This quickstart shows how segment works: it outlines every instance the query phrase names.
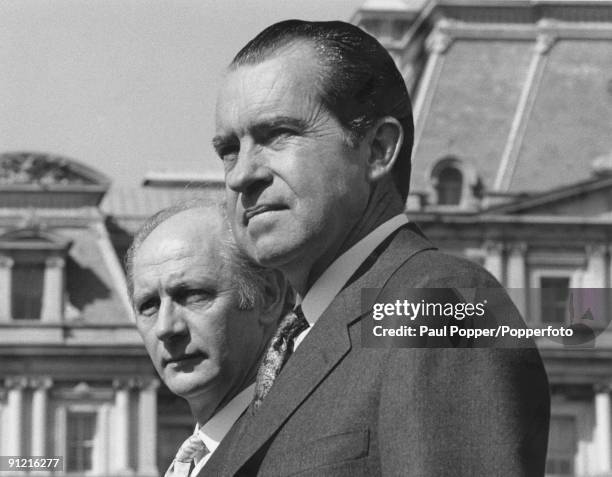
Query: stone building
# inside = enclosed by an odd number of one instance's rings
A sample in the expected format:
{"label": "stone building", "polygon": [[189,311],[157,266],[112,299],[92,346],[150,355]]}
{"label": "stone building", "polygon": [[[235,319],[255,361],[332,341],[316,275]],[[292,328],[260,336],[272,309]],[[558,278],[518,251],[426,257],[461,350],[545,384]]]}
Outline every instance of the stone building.
{"label": "stone building", "polygon": [[[612,334],[608,330],[610,299],[608,295],[612,271],[612,0],[367,0],[352,20],[379,38],[395,58],[413,95],[416,129],[411,192],[406,211],[439,247],[482,263],[509,289],[531,327],[575,323],[571,314],[575,302],[580,322],[593,336],[576,347],[546,339],[539,342],[551,382],[552,416],[547,476],[612,476],[612,425],[610,396],[612,381]],[[150,477],[163,471],[193,424],[185,403],[160,385],[133,325],[121,261],[132,235],[145,217],[182,198],[219,196],[221,184],[218,179],[177,174],[148,174],[141,189],[112,188],[112,180],[82,161],[43,153],[11,152],[0,154],[0,455],[63,455],[67,474],[77,475]],[[582,314],[580,289],[596,289],[589,315]]]}
{"label": "stone building", "polygon": [[179,176],[150,175],[143,189],[109,191],[110,179],[80,162],[48,154],[20,152],[0,154],[0,456],[65,456],[64,469],[68,474],[157,476],[160,469],[165,470],[185,436],[192,432],[193,422],[186,403],[161,386],[134,325],[121,261],[132,235],[144,218],[179,199],[217,196],[220,182],[206,183],[207,187],[176,188],[172,185],[184,185]]}
{"label": "stone building", "polygon": [[[575,318],[596,339],[584,341],[583,346],[567,346],[547,339],[539,342],[550,379],[552,395],[552,419],[547,471],[549,476],[612,476],[611,417],[612,335],[607,329],[610,313],[609,289],[612,271],[610,240],[612,233],[612,1],[548,0],[367,0],[353,21],[379,38],[393,56],[413,93],[416,130],[408,214],[440,248],[471,258],[487,267],[510,291],[530,326],[562,325]],[[587,310],[579,306],[577,297],[590,294]]]}

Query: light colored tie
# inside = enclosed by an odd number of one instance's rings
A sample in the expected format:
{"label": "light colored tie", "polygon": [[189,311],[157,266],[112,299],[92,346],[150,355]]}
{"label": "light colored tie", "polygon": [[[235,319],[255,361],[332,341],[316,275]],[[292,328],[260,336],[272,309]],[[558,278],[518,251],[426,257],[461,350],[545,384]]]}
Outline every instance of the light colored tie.
{"label": "light colored tie", "polygon": [[166,472],[164,477],[188,477],[192,467],[191,466],[196,463],[209,453],[209,450],[196,432],[183,442],[169,468]]}
{"label": "light colored tie", "polygon": [[290,310],[282,319],[271,341],[265,356],[258,370],[252,407],[252,413],[255,414],[279,373],[293,351],[294,343],[295,338],[303,331],[309,327],[309,325],[302,312],[301,307],[298,306],[295,310]]}

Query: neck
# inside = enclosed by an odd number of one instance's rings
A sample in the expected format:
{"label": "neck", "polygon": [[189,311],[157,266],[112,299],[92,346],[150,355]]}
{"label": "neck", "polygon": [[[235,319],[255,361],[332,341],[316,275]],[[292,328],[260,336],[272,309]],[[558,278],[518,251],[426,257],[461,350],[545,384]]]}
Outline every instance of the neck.
{"label": "neck", "polygon": [[333,248],[329,249],[314,263],[306,263],[308,258],[298,263],[292,263],[291,270],[282,270],[292,286],[302,298],[310,288],[323,273],[335,260],[379,226],[391,218],[403,212],[405,206],[398,193],[391,187],[384,187],[380,184],[374,188],[363,215],[353,226],[343,240]]}
{"label": "neck", "polygon": [[194,418],[197,423],[199,428],[211,419],[216,412],[222,405],[218,402],[208,400],[201,397],[200,398],[190,399],[188,401],[192,414]]}

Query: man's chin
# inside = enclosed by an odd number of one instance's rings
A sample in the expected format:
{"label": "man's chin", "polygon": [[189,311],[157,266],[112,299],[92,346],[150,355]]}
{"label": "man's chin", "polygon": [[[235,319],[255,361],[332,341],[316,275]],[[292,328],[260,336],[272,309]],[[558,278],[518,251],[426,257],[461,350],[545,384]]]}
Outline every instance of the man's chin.
{"label": "man's chin", "polygon": [[164,380],[166,385],[172,393],[177,395],[185,399],[193,398],[205,393],[211,388],[211,379],[198,379],[198,377],[193,375],[187,376],[176,376],[176,375]]}
{"label": "man's chin", "polygon": [[268,234],[256,237],[248,236],[247,240],[241,241],[240,246],[252,260],[262,267],[282,269],[288,264],[292,262],[301,248],[300,244],[294,244],[290,237],[286,234],[274,233],[276,234]]}

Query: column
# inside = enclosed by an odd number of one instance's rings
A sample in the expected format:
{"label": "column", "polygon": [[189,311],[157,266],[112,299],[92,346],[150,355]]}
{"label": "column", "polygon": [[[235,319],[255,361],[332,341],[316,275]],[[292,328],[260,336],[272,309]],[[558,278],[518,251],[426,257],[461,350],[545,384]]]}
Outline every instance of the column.
{"label": "column", "polygon": [[14,260],[7,256],[0,256],[0,322],[7,322],[11,320],[12,311],[11,309],[12,297],[11,299],[12,291],[12,276],[11,272]]}
{"label": "column", "polygon": [[527,288],[526,283],[526,276],[525,255],[527,247],[524,242],[517,242],[510,245],[507,261],[507,271],[506,284],[507,288],[512,289],[511,294],[520,313],[526,319]]}
{"label": "column", "polygon": [[93,473],[96,475],[110,475],[109,463],[112,455],[110,450],[109,445],[114,438],[113,432],[111,428],[111,414],[112,407],[110,403],[105,403],[98,408],[98,425],[99,423],[98,434],[99,438],[96,444],[98,444],[93,457]]}
{"label": "column", "polygon": [[31,456],[44,456],[49,454],[46,452],[47,418],[47,398],[48,390],[52,385],[52,380],[45,376],[44,378],[32,379],[29,384],[34,388],[32,399],[31,446]]}
{"label": "column", "polygon": [[583,288],[605,288],[606,284],[606,257],[607,247],[602,244],[590,244],[585,247],[587,259],[587,269],[585,275],[584,275]]}
{"label": "column", "polygon": [[8,392],[7,400],[6,417],[5,421],[7,428],[5,433],[3,433],[3,451],[5,455],[14,456],[18,456],[22,455],[23,410],[23,390],[27,384],[26,378],[22,377],[13,377],[5,379],[5,386]]}
{"label": "column", "polygon": [[[577,321],[589,310],[592,320],[586,320],[581,322],[582,325],[586,325],[590,328],[603,328],[609,321],[609,306],[608,299],[609,291],[606,287],[608,268],[607,246],[603,244],[588,244],[585,248],[587,260],[587,266],[585,271],[580,289],[573,290],[573,298],[574,308],[576,313],[574,317]],[[577,285],[569,285],[574,287]]]}
{"label": "column", "polygon": [[138,475],[155,476],[159,475],[156,463],[157,449],[157,390],[159,386],[159,380],[155,379],[140,383],[139,388],[139,406],[138,410],[139,414],[138,451]]}
{"label": "column", "polygon": [[486,241],[485,246],[486,254],[484,266],[502,285],[503,283],[503,242]]}
{"label": "column", "polygon": [[1,383],[0,388],[0,455],[6,455],[6,452],[4,452],[4,448],[6,437],[7,430],[7,426],[4,420],[6,413],[6,391]]}
{"label": "column", "polygon": [[129,406],[130,402],[129,396],[131,383],[125,380],[115,380],[112,385],[115,389],[114,418],[114,432],[113,436],[115,453],[114,458],[114,467],[117,472],[123,475],[131,473],[129,456],[130,444],[129,438],[130,420]]}
{"label": "column", "polygon": [[597,459],[596,468],[599,472],[603,473],[612,471],[612,466],[611,455],[612,451],[611,440],[611,431],[610,386],[606,384],[604,385],[597,385],[595,388],[595,427],[594,432],[595,458]]}
{"label": "column", "polygon": [[64,272],[65,260],[61,257],[50,257],[45,261],[44,284],[42,302],[41,320],[47,322],[57,322],[62,320],[63,316],[64,284]]}

